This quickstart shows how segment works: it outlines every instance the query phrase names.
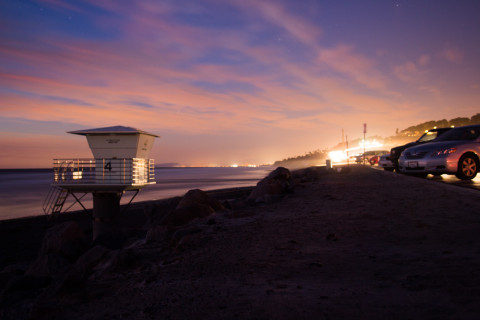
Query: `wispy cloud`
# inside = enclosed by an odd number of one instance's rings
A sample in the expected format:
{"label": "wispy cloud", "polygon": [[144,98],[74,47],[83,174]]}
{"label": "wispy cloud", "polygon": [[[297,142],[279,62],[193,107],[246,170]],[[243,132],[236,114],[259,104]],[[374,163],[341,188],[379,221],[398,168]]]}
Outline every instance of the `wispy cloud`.
{"label": "wispy cloud", "polygon": [[415,63],[411,61],[408,61],[401,65],[399,65],[394,67],[394,74],[401,80],[405,82],[409,82],[413,81],[417,82],[419,80],[418,76],[422,73],[421,72]]}
{"label": "wispy cloud", "polygon": [[324,64],[335,71],[350,78],[354,81],[373,89],[382,89],[386,88],[386,79],[378,72],[374,66],[374,62],[358,53],[356,53],[353,46],[349,45],[340,45],[334,48],[323,48],[319,50],[318,58],[318,62]]}
{"label": "wispy cloud", "polygon": [[242,7],[252,13],[251,8],[256,8],[261,16],[267,21],[286,31],[290,35],[304,44],[310,46],[315,46],[319,43],[323,33],[322,29],[308,22],[301,17],[293,15],[287,11],[287,9],[277,2],[271,1],[256,1],[251,0],[247,1],[239,1],[238,3],[243,5]]}
{"label": "wispy cloud", "polygon": [[441,56],[448,61],[456,64],[460,64],[462,62],[464,54],[461,50],[450,45],[449,45],[441,52]]}

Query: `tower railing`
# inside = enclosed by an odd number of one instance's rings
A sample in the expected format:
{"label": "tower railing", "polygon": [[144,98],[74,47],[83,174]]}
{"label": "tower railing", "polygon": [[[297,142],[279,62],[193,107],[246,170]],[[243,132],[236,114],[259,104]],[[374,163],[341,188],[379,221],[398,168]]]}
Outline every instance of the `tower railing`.
{"label": "tower railing", "polygon": [[115,158],[105,158],[103,159],[54,159],[53,163],[54,175],[54,183],[59,185],[66,184],[71,185],[71,184],[116,185],[130,185],[134,186],[139,185],[155,184],[154,159],[126,158],[121,159]]}

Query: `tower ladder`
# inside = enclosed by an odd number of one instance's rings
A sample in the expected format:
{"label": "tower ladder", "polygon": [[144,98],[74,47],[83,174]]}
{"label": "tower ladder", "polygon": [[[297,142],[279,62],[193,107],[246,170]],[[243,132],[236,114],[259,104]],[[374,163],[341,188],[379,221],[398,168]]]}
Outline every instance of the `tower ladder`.
{"label": "tower ladder", "polygon": [[43,206],[43,210],[46,215],[50,214],[55,215],[60,213],[67,198],[69,194],[68,190],[61,188],[57,186],[52,186],[50,189]]}

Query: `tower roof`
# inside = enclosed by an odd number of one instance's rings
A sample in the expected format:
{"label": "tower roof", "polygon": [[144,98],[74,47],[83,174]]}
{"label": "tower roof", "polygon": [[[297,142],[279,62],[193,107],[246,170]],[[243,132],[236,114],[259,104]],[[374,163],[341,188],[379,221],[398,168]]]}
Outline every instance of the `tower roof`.
{"label": "tower roof", "polygon": [[113,126],[109,127],[106,127],[90,129],[73,131],[66,132],[68,133],[80,135],[84,135],[109,134],[144,134],[156,137],[160,137],[159,136],[154,134],[143,131],[132,127],[122,126]]}

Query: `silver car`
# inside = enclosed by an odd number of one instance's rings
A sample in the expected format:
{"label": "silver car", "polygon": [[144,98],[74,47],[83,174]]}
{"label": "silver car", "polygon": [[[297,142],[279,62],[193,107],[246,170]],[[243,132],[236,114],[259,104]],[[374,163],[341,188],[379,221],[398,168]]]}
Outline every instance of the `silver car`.
{"label": "silver car", "polygon": [[473,179],[479,171],[480,163],[480,125],[472,125],[455,128],[445,133],[439,137],[433,142],[408,148],[403,151],[399,159],[399,166],[400,172],[420,176],[425,176],[428,174],[455,174],[459,179],[466,180]]}
{"label": "silver car", "polygon": [[378,161],[378,166],[383,168],[386,171],[394,171],[394,165],[392,161],[390,159],[390,154],[384,154],[386,155],[381,155]]}

